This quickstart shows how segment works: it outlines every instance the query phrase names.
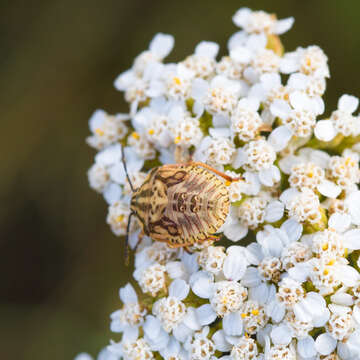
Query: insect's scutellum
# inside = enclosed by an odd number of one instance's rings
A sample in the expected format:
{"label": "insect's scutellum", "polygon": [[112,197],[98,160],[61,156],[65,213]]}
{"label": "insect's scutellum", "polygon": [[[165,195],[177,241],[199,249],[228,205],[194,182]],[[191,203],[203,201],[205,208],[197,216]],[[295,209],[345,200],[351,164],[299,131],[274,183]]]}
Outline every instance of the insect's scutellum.
{"label": "insect's scutellum", "polygon": [[[128,238],[131,216],[135,215],[139,221],[144,233],[156,241],[166,242],[171,248],[182,247],[186,248],[191,245],[209,240],[217,240],[215,234],[224,223],[229,211],[230,202],[227,185],[234,181],[242,180],[242,178],[233,178],[201,162],[190,162],[186,164],[171,164],[152,169],[141,186],[135,190],[131,184],[125,161],[124,151],[122,151],[122,159],[126,175],[133,193],[130,206],[131,212],[128,220],[126,236],[126,247],[128,252]],[[225,185],[216,175],[226,179]]]}

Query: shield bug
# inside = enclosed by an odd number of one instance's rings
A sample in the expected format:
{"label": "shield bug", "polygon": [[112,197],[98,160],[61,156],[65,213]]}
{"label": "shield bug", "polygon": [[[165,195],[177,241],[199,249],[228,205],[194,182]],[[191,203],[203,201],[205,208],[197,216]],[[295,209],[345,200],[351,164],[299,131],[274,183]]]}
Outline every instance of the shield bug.
{"label": "shield bug", "polygon": [[[158,167],[151,170],[142,184],[139,188],[134,189],[127,171],[124,153],[122,150],[122,159],[126,175],[133,193],[130,206],[130,214],[127,228],[126,243],[130,226],[131,215],[136,216],[140,223],[144,234],[156,241],[166,242],[170,248],[186,247],[209,240],[216,240],[219,238],[214,235],[224,223],[229,212],[230,203],[228,187],[233,181],[241,180],[242,178],[233,178],[201,162],[191,162],[183,164],[171,164]],[[225,178],[225,183],[219,177]]]}

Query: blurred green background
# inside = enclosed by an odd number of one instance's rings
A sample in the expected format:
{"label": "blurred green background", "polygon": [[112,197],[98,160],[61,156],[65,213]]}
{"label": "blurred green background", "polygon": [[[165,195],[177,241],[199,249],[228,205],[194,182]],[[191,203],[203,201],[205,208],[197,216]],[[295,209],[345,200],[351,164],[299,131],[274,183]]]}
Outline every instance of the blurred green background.
{"label": "blurred green background", "polygon": [[291,50],[300,45],[319,44],[330,58],[331,77],[326,97],[329,110],[334,109],[338,97],[345,92],[360,96],[358,70],[360,54],[358,13],[360,9],[360,2],[355,0],[340,1],[336,0],[299,1],[293,0],[212,1],[206,0],[161,1],[121,0],[36,0],[30,1],[0,0],[0,107],[1,111],[0,230],[0,329],[1,359],[24,359],[49,360],[72,359],[78,351],[88,351],[94,354],[114,336],[110,335],[108,314],[119,307],[118,290],[131,277],[131,269],[124,267],[123,241],[112,234],[105,222],[106,208],[104,200],[88,187],[86,174],[95,153],[84,142],[88,133],[87,120],[95,108],[103,108],[111,112],[125,112],[127,108],[120,93],[115,91],[112,84],[115,77],[130,66],[134,57],[146,48],[153,35],[158,31],[174,34],[177,46],[169,59],[176,62],[191,53],[199,40],[212,40],[220,43],[224,53],[227,38],[236,30],[231,21],[231,16],[241,5],[277,13],[280,18],[292,15],[296,18],[294,29],[283,37],[285,48]]}

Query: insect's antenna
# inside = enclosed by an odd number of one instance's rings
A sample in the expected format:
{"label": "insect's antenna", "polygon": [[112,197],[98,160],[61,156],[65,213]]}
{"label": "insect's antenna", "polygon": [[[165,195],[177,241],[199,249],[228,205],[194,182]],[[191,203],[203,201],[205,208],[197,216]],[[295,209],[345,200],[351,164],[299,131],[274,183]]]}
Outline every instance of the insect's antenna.
{"label": "insect's antenna", "polygon": [[123,164],[127,179],[130,185],[131,191],[133,192],[135,191],[131,181],[128,173],[125,159],[125,155],[123,146],[121,146],[122,156],[122,160]]}
{"label": "insect's antenna", "polygon": [[128,240],[130,228],[131,220],[132,215],[134,215],[134,212],[131,212],[128,219],[126,234],[125,241],[125,263],[127,267],[129,264],[129,247]]}

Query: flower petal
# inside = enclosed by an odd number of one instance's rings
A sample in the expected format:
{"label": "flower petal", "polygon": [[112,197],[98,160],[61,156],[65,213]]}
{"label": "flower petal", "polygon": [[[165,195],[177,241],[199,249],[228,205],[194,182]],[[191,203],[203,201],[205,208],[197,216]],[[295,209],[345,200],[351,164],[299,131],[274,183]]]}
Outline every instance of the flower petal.
{"label": "flower petal", "polygon": [[340,110],[351,114],[352,113],[356,110],[359,104],[359,100],[357,97],[350,95],[345,94],[341,96],[338,102],[338,109]]}
{"label": "flower petal", "polygon": [[171,51],[174,45],[174,37],[171,35],[161,33],[157,33],[154,37],[150,43],[149,48],[152,53],[154,53],[161,59],[165,58]]}
{"label": "flower petal", "polygon": [[217,318],[217,315],[210,304],[204,304],[196,309],[195,311],[197,319],[200,325],[202,326],[210,324]]}
{"label": "flower petal", "polygon": [[337,340],[332,337],[329,333],[324,333],[319,335],[316,339],[315,343],[315,347],[318,352],[321,355],[328,355],[335,350],[337,344]]}
{"label": "flower petal", "polygon": [[238,336],[242,334],[243,330],[243,322],[240,313],[236,312],[237,313],[230,313],[224,316],[223,321],[223,329],[226,334],[226,335],[233,336]]}
{"label": "flower petal", "polygon": [[360,248],[360,229],[354,229],[347,231],[344,235],[344,246],[352,250],[359,250]]}
{"label": "flower petal", "polygon": [[121,300],[124,304],[135,303],[137,303],[138,300],[137,295],[133,287],[129,282],[125,287],[120,288],[119,292],[119,296]]}
{"label": "flower petal", "polygon": [[270,222],[275,222],[279,220],[283,217],[284,213],[284,204],[278,200],[272,200],[267,206],[265,210],[265,221]]}
{"label": "flower petal", "polygon": [[186,298],[189,292],[190,288],[190,286],[184,280],[180,279],[175,279],[171,284],[169,288],[169,296],[175,297],[179,300],[182,300]]}
{"label": "flower petal", "polygon": [[330,141],[335,138],[335,137],[337,133],[333,124],[332,120],[321,120],[316,123],[315,127],[314,132],[315,137],[321,141],[329,142]]}
{"label": "flower petal", "polygon": [[277,326],[274,326],[271,331],[271,336],[272,342],[276,345],[288,345],[291,341],[292,337],[292,333],[289,327],[285,325],[281,325]]}
{"label": "flower petal", "polygon": [[342,190],[341,188],[331,181],[327,180],[323,180],[318,186],[317,188],[320,193],[325,196],[329,198],[333,198],[334,199],[338,197]]}

